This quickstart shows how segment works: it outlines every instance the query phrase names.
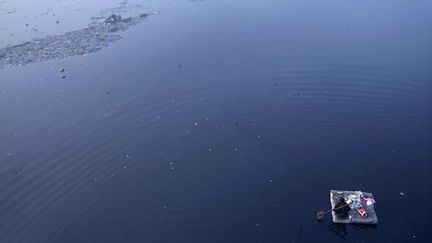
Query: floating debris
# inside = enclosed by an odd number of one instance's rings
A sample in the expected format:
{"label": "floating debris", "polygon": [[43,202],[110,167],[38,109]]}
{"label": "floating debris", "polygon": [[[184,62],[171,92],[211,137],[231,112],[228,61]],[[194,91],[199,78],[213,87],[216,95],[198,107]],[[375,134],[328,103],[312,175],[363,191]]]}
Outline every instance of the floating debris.
{"label": "floating debris", "polygon": [[108,46],[110,43],[118,41],[122,37],[112,33],[126,30],[131,26],[138,24],[148,17],[148,14],[142,14],[137,17],[123,18],[119,15],[112,14],[102,23],[98,23],[86,28],[65,33],[60,35],[50,36],[29,41],[16,45],[0,49],[0,69],[8,66],[23,65],[51,60],[58,60],[73,56],[82,55],[96,52]]}
{"label": "floating debris", "polygon": [[119,15],[112,14],[112,15],[105,19],[104,23],[107,24],[115,24],[121,21],[122,19],[123,18]]}
{"label": "floating debris", "polygon": [[15,171],[15,175],[16,175],[22,172],[23,171],[20,167],[19,169]]}
{"label": "floating debris", "polygon": [[123,1],[116,7],[110,8],[100,11],[100,14],[114,13],[117,14],[124,14],[132,12],[135,12],[135,10],[142,9],[143,7],[142,5],[138,4],[132,4],[127,1]]}
{"label": "floating debris", "polygon": [[348,224],[352,223],[361,224],[378,224],[378,219],[374,207],[374,205],[376,202],[372,193],[357,191],[342,191],[330,190],[330,200],[332,209],[325,212],[321,211],[317,213],[317,219],[320,220],[324,217],[325,214],[330,213],[332,214],[333,222],[336,223]]}

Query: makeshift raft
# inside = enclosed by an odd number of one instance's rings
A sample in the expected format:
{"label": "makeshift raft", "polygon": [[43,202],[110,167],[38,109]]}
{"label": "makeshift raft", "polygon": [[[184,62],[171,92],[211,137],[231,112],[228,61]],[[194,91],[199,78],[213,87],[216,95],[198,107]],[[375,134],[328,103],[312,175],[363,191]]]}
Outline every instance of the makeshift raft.
{"label": "makeshift raft", "polygon": [[367,216],[365,217],[361,216],[358,212],[356,208],[349,204],[350,208],[347,218],[340,218],[335,211],[332,211],[332,216],[334,224],[335,223],[352,224],[378,224],[378,219],[374,207],[375,201],[372,193],[356,191],[344,191],[330,190],[330,201],[333,210],[339,202],[341,197],[345,199],[345,200],[349,199],[353,199],[354,203],[359,203],[360,199],[359,195],[368,200],[368,203],[362,203],[361,206],[366,210]]}

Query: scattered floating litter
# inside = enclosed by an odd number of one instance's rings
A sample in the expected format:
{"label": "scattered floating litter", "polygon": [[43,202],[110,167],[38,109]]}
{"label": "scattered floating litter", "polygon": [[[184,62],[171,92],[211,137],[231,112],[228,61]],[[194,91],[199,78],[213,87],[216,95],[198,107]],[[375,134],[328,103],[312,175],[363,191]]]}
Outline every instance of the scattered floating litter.
{"label": "scattered floating litter", "polygon": [[406,195],[403,193],[405,192],[403,192],[398,193],[402,196]]}
{"label": "scattered floating litter", "polygon": [[161,119],[161,116],[158,115],[156,116],[155,117],[152,121],[157,122]]}
{"label": "scattered floating litter", "polygon": [[21,168],[17,170],[16,169],[15,174],[18,174],[22,172],[23,170]]}
{"label": "scattered floating litter", "polygon": [[[24,42],[20,44],[3,48],[0,48],[0,69],[8,66],[23,65],[38,62],[63,59],[68,57],[87,54],[96,52],[106,47],[111,43],[120,39],[120,36],[112,33],[116,32],[128,30],[132,26],[141,23],[149,14],[142,14],[136,17],[123,18],[119,15],[111,15],[102,23],[96,23],[89,27],[83,29],[67,32],[63,34],[50,36]],[[32,30],[37,31],[34,27]]]}
{"label": "scattered floating litter", "polygon": [[199,124],[196,122],[193,124],[196,126]]}
{"label": "scattered floating litter", "polygon": [[272,179],[269,179],[269,183],[272,183],[273,182]]}

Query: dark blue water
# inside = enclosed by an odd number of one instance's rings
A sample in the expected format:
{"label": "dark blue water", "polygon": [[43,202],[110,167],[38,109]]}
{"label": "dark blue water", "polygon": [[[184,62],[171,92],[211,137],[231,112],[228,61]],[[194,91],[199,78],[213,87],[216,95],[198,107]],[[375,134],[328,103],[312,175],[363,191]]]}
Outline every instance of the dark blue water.
{"label": "dark blue water", "polygon": [[[122,40],[97,53],[58,60],[0,69],[0,243],[95,242],[427,242],[432,239],[432,182],[430,177],[432,154],[432,3],[428,1],[309,1],[209,0],[205,1],[138,2],[144,6],[148,3],[161,13],[122,33]],[[379,223],[377,227],[350,226],[338,228],[331,224],[330,216],[320,223],[315,220],[315,212],[330,208],[329,193],[331,189],[362,190],[374,193]]]}

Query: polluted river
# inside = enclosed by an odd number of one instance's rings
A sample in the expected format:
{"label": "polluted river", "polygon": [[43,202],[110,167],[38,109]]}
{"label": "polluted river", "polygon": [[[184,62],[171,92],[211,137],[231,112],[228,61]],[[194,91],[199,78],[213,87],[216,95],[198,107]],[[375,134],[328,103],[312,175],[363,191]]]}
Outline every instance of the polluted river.
{"label": "polluted river", "polygon": [[[84,1],[76,0],[0,0],[0,243],[83,243],[188,242],[429,242],[432,238],[432,182],[430,178],[432,151],[432,1],[276,0],[129,0]],[[355,195],[366,195],[364,202],[374,205],[372,225],[333,223],[329,196],[330,190],[343,190]],[[329,211],[319,219],[315,214]]]}

